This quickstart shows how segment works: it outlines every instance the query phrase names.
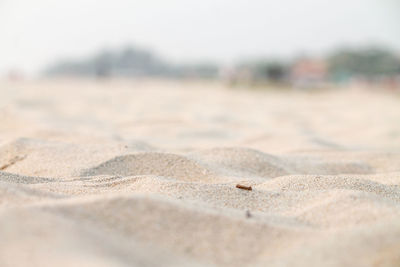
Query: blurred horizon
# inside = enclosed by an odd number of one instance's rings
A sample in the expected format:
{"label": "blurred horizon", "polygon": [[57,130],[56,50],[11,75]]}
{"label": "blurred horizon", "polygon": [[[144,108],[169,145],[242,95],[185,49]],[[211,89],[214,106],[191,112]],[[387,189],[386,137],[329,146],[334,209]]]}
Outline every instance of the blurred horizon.
{"label": "blurred horizon", "polygon": [[77,0],[56,2],[48,0],[29,1],[25,0],[0,0],[0,59],[0,77],[16,70],[28,76],[36,76],[52,65],[64,59],[84,60],[102,51],[115,51],[129,45],[153,52],[162,59],[173,65],[188,65],[208,63],[219,65],[235,65],[247,60],[271,58],[290,61],[300,56],[325,57],[340,49],[349,47],[354,50],[372,47],[380,47],[400,56],[400,2],[393,0],[380,1],[376,0],[324,1],[309,0],[295,1],[234,1],[187,1],[177,0],[165,2],[155,1],[128,1],[124,0],[108,1]]}

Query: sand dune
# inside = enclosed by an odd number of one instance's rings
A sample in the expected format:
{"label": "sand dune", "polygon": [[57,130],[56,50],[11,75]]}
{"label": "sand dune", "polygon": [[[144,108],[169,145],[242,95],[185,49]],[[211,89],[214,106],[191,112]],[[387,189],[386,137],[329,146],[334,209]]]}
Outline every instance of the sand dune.
{"label": "sand dune", "polygon": [[211,175],[210,171],[191,160],[182,156],[164,153],[153,153],[143,153],[121,156],[116,157],[101,164],[100,165],[82,172],[81,176],[106,175],[119,175],[123,176],[146,175],[155,175],[169,177],[173,177],[181,180],[196,181],[202,181],[206,182]]}
{"label": "sand dune", "polygon": [[[0,266],[400,266],[400,123],[400,99],[394,95],[354,89],[320,92],[234,91],[210,84],[182,84],[167,82],[64,82],[62,87],[59,83],[43,81],[36,83],[2,84],[0,103],[0,246]],[[237,184],[252,186],[252,191],[237,189]]]}

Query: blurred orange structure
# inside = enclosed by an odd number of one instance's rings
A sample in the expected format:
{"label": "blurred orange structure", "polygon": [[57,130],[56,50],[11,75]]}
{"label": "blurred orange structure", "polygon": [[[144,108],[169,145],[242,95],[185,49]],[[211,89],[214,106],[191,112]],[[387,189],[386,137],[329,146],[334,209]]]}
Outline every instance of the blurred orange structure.
{"label": "blurred orange structure", "polygon": [[303,58],[303,59],[298,60],[292,65],[291,72],[291,79],[292,83],[295,87],[306,88],[317,87],[321,87],[325,85],[328,77],[328,67],[326,61],[318,59]]}

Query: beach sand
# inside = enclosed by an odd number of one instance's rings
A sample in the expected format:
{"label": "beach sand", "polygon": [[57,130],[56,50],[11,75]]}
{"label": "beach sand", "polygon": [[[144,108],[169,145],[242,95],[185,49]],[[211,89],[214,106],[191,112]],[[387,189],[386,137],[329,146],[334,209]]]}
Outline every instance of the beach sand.
{"label": "beach sand", "polygon": [[[0,83],[0,266],[400,266],[400,95],[359,88],[333,89],[324,91],[233,89],[215,83],[159,81],[86,81],[57,80],[47,81],[4,82]],[[251,186],[251,190],[237,189],[236,184]]]}

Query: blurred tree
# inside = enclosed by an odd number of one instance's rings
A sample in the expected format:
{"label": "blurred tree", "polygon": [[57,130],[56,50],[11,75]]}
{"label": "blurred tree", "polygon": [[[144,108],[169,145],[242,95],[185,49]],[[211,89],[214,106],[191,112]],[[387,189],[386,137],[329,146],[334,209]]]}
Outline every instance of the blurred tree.
{"label": "blurred tree", "polygon": [[177,66],[175,69],[175,75],[176,75],[182,78],[193,78],[208,79],[212,79],[217,78],[219,70],[219,68],[217,65],[210,63],[200,63],[198,64],[185,65]]}
{"label": "blurred tree", "polygon": [[400,74],[400,59],[393,53],[387,50],[379,48],[369,48],[367,49],[356,50],[350,49],[343,49],[334,53],[328,58],[329,72],[332,78],[338,80],[347,78],[353,76],[362,76],[366,78],[373,78],[381,76],[391,76]]}
{"label": "blurred tree", "polygon": [[93,65],[94,71],[97,77],[107,77],[111,75],[112,70],[114,61],[114,57],[113,53],[109,51],[106,51],[101,53],[98,56],[93,59],[93,64],[88,64],[90,65],[88,66]]}
{"label": "blurred tree", "polygon": [[90,76],[102,77],[117,76],[127,76],[131,77],[144,76],[155,76],[174,77],[181,78],[185,77],[204,78],[217,78],[219,69],[217,65],[213,64],[174,65],[165,63],[164,61],[148,51],[130,46],[119,51],[104,51],[91,58],[78,61],[62,61],[51,66],[46,70],[45,74],[50,76],[59,75]]}
{"label": "blurred tree", "polygon": [[250,69],[251,69],[256,80],[272,82],[273,83],[281,83],[285,82],[286,79],[289,72],[289,66],[281,61],[277,60],[264,60],[253,63],[250,63]]}

